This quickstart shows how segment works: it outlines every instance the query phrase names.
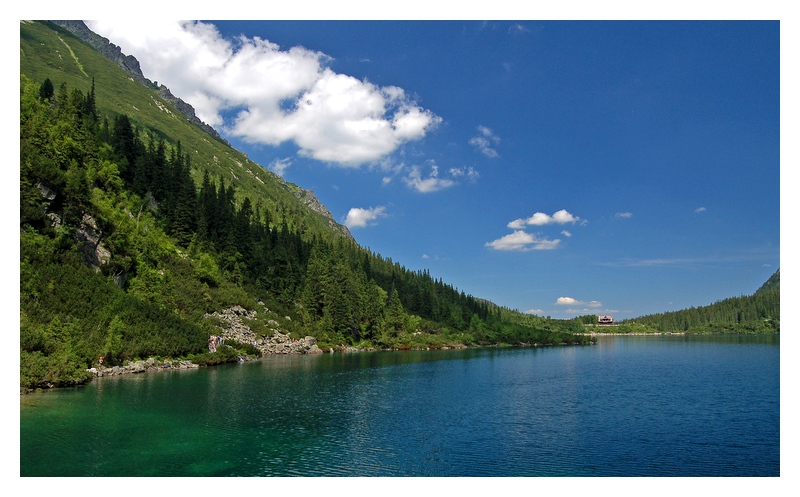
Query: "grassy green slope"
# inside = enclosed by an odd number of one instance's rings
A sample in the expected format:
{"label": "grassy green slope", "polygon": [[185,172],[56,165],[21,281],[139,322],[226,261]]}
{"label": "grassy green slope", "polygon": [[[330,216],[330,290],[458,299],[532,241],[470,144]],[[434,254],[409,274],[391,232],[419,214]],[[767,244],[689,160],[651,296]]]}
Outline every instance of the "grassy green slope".
{"label": "grassy green slope", "polygon": [[198,185],[206,169],[218,183],[220,178],[235,185],[239,199],[246,195],[254,202],[260,202],[276,215],[275,223],[286,221],[290,230],[304,232],[328,239],[338,234],[348,234],[346,229],[331,219],[308,208],[302,200],[307,193],[298,186],[284,181],[227,144],[211,136],[189,121],[168,103],[159,97],[156,89],[148,88],[129,77],[120,67],[66,30],[48,22],[22,21],[20,25],[20,72],[39,83],[49,78],[56,87],[65,82],[69,88],[89,92],[94,77],[99,114],[108,116],[110,123],[118,114],[126,114],[137,127],[148,129],[173,144],[180,141],[185,151],[190,152],[193,168],[192,175]]}

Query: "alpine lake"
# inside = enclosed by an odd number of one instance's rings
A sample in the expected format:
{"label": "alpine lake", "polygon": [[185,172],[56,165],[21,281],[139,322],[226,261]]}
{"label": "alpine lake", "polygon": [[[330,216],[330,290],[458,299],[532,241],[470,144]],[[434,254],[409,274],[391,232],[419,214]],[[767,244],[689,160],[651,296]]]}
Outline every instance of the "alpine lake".
{"label": "alpine lake", "polygon": [[296,476],[509,477],[684,476],[780,476],[780,336],[599,336],[597,345],[416,351],[390,351],[343,354],[267,356],[259,361],[187,370],[165,371],[98,378],[84,386],[20,395],[20,476]]}

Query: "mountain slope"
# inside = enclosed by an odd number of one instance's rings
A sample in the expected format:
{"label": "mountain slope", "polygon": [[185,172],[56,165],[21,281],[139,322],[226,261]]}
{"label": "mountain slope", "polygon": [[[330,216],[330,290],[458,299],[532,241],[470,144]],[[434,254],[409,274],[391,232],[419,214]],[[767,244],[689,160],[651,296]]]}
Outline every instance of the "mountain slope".
{"label": "mountain slope", "polygon": [[[415,272],[358,246],[311,192],[282,181],[208,133],[160,97],[158,91],[138,82],[112,61],[55,24],[23,21],[20,26],[20,388],[74,385],[92,377],[86,370],[103,358],[106,368],[149,356],[188,358],[203,365],[237,360],[239,356],[270,352],[263,342],[314,337],[322,348],[432,348],[482,344],[543,344],[588,343],[591,339],[574,335],[581,323],[526,316],[469,296],[422,271]],[[206,353],[209,336],[224,335],[227,346]],[[218,317],[232,313],[242,317],[232,330]]]}
{"label": "mountain slope", "polygon": [[[191,107],[178,99],[167,100],[163,97],[171,94],[165,86],[157,87],[142,75],[135,58],[123,54],[104,38],[94,35],[93,44],[104,49],[105,56],[67,30],[53,23],[23,21],[20,25],[20,71],[35,81],[51,80],[65,83],[72,89],[88,90],[94,81],[99,112],[108,116],[127,115],[135,126],[152,132],[173,144],[181,142],[190,153],[193,167],[191,173],[197,185],[201,183],[203,175],[207,170],[213,180],[223,180],[235,186],[238,201],[250,196],[252,203],[260,202],[276,215],[272,221],[277,225],[285,222],[290,230],[306,231],[327,239],[334,233],[353,239],[349,230],[335,221],[326,209],[314,208],[320,205],[313,193],[287,182],[231,147],[212,130],[197,119],[191,120],[172,105],[177,104],[186,109]],[[90,38],[90,32],[81,21],[71,21],[68,26]],[[188,114],[194,115],[193,109]]]}
{"label": "mountain slope", "polygon": [[136,81],[146,87],[159,90],[159,96],[170,103],[190,121],[198,126],[213,137],[224,142],[220,135],[210,126],[201,121],[196,115],[193,107],[171,93],[165,85],[157,85],[145,77],[141,70],[139,62],[134,56],[123,54],[120,48],[112,43],[106,38],[95,33],[88,28],[83,21],[75,20],[54,20],[50,22],[67,30],[91,46],[109,59],[114,62]]}
{"label": "mountain slope", "polygon": [[756,294],[768,292],[775,289],[780,290],[780,268],[754,293]]}

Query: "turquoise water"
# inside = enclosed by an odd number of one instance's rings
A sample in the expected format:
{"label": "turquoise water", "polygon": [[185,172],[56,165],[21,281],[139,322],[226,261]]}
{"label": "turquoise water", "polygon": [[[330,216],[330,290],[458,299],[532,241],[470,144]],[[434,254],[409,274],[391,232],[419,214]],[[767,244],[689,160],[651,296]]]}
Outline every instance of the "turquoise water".
{"label": "turquoise water", "polygon": [[780,337],[671,337],[603,337],[596,346],[373,353],[269,357],[257,362],[191,370],[101,378],[83,387],[22,396],[20,412],[20,476],[780,476]]}

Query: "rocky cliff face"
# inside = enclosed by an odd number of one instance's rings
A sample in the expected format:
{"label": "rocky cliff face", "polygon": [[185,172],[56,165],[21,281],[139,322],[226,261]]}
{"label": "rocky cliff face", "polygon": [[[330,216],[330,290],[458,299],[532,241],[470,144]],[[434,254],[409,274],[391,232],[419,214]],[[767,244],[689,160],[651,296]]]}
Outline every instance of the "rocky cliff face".
{"label": "rocky cliff face", "polygon": [[353,240],[355,240],[347,227],[339,224],[335,221],[333,216],[327,208],[321,203],[312,190],[302,190],[294,195],[303,202],[310,209],[320,214],[328,219],[328,224],[330,228],[338,231],[345,236]]}
{"label": "rocky cliff face", "polygon": [[93,217],[85,213],[79,228],[76,233],[76,238],[81,245],[81,249],[84,261],[86,265],[98,271],[102,265],[107,263],[111,258],[111,253],[102,244],[102,233]]}

